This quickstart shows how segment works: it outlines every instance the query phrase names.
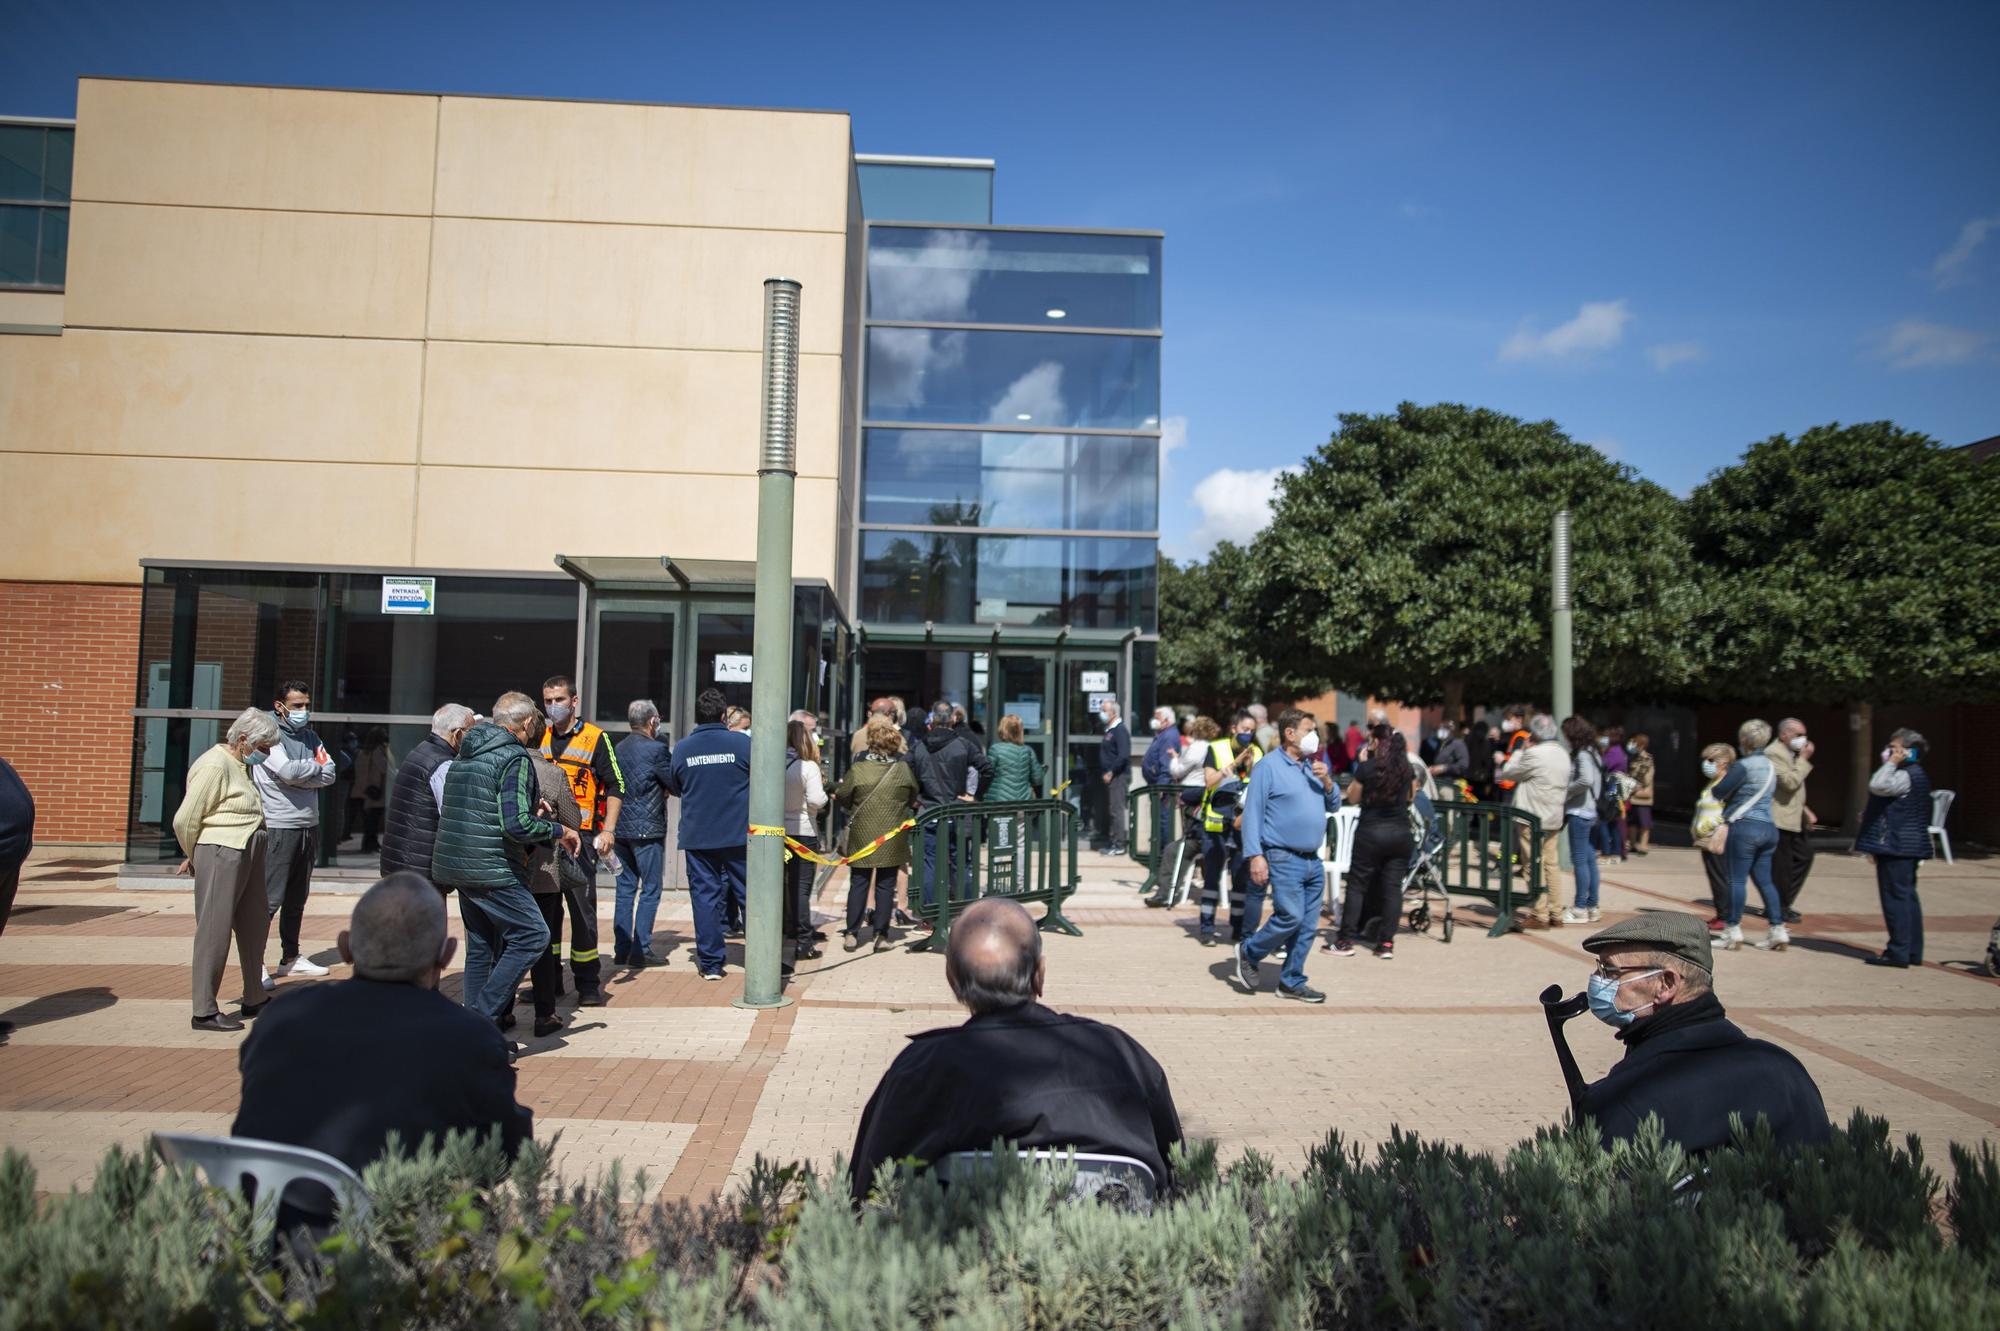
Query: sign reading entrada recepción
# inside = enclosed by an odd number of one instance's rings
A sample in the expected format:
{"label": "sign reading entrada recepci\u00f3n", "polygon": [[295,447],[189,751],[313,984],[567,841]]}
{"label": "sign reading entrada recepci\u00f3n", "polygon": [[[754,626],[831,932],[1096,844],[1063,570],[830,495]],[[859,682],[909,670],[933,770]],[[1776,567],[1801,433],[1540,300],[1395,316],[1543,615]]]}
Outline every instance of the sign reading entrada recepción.
{"label": "sign reading entrada recepci\u00f3n", "polygon": [[435,577],[383,576],[382,581],[382,613],[386,615],[433,615],[435,610]]}

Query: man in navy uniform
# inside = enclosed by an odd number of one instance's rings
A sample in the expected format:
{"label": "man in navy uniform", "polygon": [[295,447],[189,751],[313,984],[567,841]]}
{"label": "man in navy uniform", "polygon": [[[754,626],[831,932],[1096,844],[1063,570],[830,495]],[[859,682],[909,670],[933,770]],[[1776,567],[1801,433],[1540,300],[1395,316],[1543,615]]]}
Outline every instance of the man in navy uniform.
{"label": "man in navy uniform", "polygon": [[705,689],[695,701],[696,727],[673,751],[667,794],[682,799],[679,836],[695,918],[697,970],[704,980],[721,980],[726,959],[724,919],[743,916],[746,887],[746,851],[749,822],[749,773],[751,742],[749,734],[729,730],[721,721],[728,704],[719,690]]}

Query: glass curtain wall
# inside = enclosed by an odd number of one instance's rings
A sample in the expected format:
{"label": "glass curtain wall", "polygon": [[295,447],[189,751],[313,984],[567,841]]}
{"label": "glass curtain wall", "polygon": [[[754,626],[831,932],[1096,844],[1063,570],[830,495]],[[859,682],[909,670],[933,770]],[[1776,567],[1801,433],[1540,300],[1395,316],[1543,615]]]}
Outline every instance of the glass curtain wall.
{"label": "glass curtain wall", "polygon": [[862,474],[860,616],[876,623],[1049,625],[1154,631],[1156,624],[1161,305],[1159,236],[876,223],[869,228]]}
{"label": "glass curtain wall", "polygon": [[75,132],[73,126],[0,121],[0,288],[59,290],[64,287],[70,215],[70,196]]}

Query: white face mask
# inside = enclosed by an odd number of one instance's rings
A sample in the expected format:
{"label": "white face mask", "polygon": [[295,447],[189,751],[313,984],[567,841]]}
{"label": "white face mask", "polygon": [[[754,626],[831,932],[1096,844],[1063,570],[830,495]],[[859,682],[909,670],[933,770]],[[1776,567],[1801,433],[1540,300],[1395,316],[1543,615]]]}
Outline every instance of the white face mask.
{"label": "white face mask", "polygon": [[1317,753],[1320,747],[1320,738],[1317,731],[1309,730],[1299,737],[1298,744],[1301,754],[1309,756]]}
{"label": "white face mask", "polygon": [[1793,737],[1787,741],[1788,745],[1793,751],[1798,752],[1803,751],[1809,741],[1805,735],[1799,735]]}

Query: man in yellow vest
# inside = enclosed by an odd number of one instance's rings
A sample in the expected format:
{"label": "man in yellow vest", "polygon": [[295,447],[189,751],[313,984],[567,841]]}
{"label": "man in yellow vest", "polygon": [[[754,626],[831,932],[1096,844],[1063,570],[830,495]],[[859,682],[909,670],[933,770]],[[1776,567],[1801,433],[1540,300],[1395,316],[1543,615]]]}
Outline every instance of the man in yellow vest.
{"label": "man in yellow vest", "polygon": [[1247,869],[1236,850],[1237,793],[1264,751],[1255,741],[1256,718],[1248,709],[1236,711],[1229,734],[1210,741],[1203,776],[1206,787],[1200,807],[1203,828],[1199,936],[1203,946],[1215,945],[1215,914],[1220,901],[1222,872],[1226,863],[1230,871],[1230,921],[1232,942],[1246,937],[1244,916],[1248,884]]}
{"label": "man in yellow vest", "polygon": [[612,745],[601,728],[582,719],[580,698],[570,677],[556,674],[542,685],[542,698],[548,721],[540,751],[564,770],[582,816],[583,841],[577,857],[588,882],[575,885],[566,878],[561,897],[541,897],[550,931],[550,953],[541,963],[556,973],[548,976],[550,988],[559,992],[562,918],[562,903],[567,903],[570,926],[570,963],[581,1006],[603,1006],[607,1001],[600,980],[595,870],[601,857],[612,851],[625,785]]}

